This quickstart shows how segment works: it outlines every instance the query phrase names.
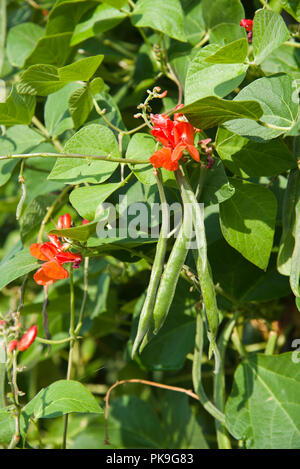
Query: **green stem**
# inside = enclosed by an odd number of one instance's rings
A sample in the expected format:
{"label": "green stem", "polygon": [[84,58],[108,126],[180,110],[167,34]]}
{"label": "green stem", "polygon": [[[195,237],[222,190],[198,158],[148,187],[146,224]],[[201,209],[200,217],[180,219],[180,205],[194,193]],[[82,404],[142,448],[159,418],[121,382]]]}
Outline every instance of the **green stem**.
{"label": "green stem", "polygon": [[22,214],[22,212],[26,197],[26,191],[25,180],[23,175],[25,163],[25,159],[24,158],[21,162],[20,172],[19,175],[18,180],[21,185],[22,194],[16,209],[16,220],[19,220]]}
{"label": "green stem", "polygon": [[[70,346],[69,351],[68,366],[66,379],[69,380],[71,379],[72,367],[73,357],[74,345],[77,338],[75,334],[75,297],[74,293],[73,272],[73,267],[71,264],[70,269],[70,326],[69,332],[70,336]],[[64,425],[63,440],[62,449],[66,449],[67,438],[68,422],[68,414],[66,414],[64,418]]]}
{"label": "green stem", "polygon": [[[35,157],[44,158],[53,158],[51,157],[60,158],[70,158],[90,160],[96,160],[121,163],[135,165],[145,164],[149,164],[149,160],[138,160],[123,158],[118,158],[107,156],[99,155],[89,155],[66,153],[46,153],[42,153],[20,154],[8,155],[0,156],[0,160],[15,159],[20,159],[37,158]],[[144,123],[140,128],[145,127]]]}
{"label": "green stem", "polygon": [[6,0],[0,0],[0,76],[2,76],[2,70],[5,57],[5,51],[6,33],[7,23],[6,4]]}
{"label": "green stem", "polygon": [[203,323],[200,310],[197,311],[196,326],[196,331],[195,344],[192,375],[194,389],[198,396],[201,403],[207,412],[224,425],[225,423],[225,417],[224,413],[215,406],[208,398],[203,387],[201,379],[202,351],[203,353]]}
{"label": "green stem", "polygon": [[274,331],[270,331],[266,347],[265,351],[265,355],[273,355],[275,350],[278,337],[278,334]]}
{"label": "green stem", "polygon": [[88,293],[88,276],[89,258],[85,256],[84,263],[84,290],[82,302],[77,325],[75,331],[75,335],[79,334],[80,330],[82,326],[85,309],[87,301]]}
{"label": "green stem", "polygon": [[141,313],[136,337],[132,349],[132,356],[133,358],[142,340],[149,329],[152,319],[152,315],[158,289],[163,269],[166,252],[168,235],[168,222],[169,216],[167,202],[160,174],[158,169],[156,176],[162,211],[162,223],[159,238],[157,244],[155,258],[153,264],[145,301]]}
{"label": "green stem", "polygon": [[[235,318],[228,322],[221,335],[218,341],[218,347],[220,354],[220,367],[218,371],[214,376],[214,398],[215,404],[217,408],[224,412],[225,406],[225,372],[224,367],[226,351],[229,340],[236,322],[236,318]],[[223,424],[216,420],[215,423],[217,433],[218,449],[231,449],[231,445],[229,436],[225,426]]]}

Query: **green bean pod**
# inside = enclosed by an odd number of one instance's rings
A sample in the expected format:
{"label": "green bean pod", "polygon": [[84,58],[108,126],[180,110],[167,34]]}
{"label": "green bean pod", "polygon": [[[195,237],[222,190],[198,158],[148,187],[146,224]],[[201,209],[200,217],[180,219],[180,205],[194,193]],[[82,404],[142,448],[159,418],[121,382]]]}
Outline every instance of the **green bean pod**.
{"label": "green bean pod", "polygon": [[186,204],[184,204],[184,211],[183,222],[177,238],[172,249],[161,280],[156,299],[153,313],[154,325],[154,329],[153,333],[156,334],[164,323],[169,311],[175,294],[177,283],[188,252],[188,248],[187,244],[191,237],[192,231],[191,214],[190,207]]}
{"label": "green bean pod", "polygon": [[183,197],[188,200],[192,207],[192,213],[193,223],[195,230],[197,242],[197,247],[196,264],[203,301],[209,329],[208,336],[210,343],[210,351],[209,355],[211,355],[215,348],[215,339],[217,334],[219,322],[219,312],[217,304],[214,284],[210,267],[207,257],[207,250],[204,221],[204,216],[201,210],[196,197],[191,187],[184,174],[182,166],[176,173],[176,179]]}
{"label": "green bean pod", "polygon": [[159,173],[156,176],[162,209],[162,223],[154,260],[146,296],[139,320],[137,334],[134,341],[131,354],[133,358],[141,342],[148,331],[152,320],[152,315],[157,292],[163,269],[167,245],[168,225],[168,211],[165,194]]}

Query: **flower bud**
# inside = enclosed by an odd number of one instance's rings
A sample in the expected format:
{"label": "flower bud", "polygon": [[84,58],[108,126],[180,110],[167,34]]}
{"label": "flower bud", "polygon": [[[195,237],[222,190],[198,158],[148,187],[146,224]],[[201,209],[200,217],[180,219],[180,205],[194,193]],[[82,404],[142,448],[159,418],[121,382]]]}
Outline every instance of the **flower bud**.
{"label": "flower bud", "polygon": [[70,214],[66,213],[68,214],[63,215],[58,218],[57,225],[57,229],[67,229],[71,227],[71,218]]}
{"label": "flower bud", "polygon": [[24,351],[28,349],[35,339],[37,334],[37,327],[38,326],[34,325],[26,332],[18,343],[17,347],[19,351]]}
{"label": "flower bud", "polygon": [[17,348],[18,342],[17,340],[14,340],[10,341],[7,345],[7,352],[11,353]]}

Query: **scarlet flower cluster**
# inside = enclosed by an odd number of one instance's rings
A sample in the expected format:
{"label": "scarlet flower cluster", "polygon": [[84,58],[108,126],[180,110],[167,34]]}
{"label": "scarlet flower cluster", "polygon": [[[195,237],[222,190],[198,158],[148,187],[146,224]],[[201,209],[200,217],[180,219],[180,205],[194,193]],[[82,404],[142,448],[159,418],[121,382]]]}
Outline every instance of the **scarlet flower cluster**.
{"label": "scarlet flower cluster", "polygon": [[28,349],[34,341],[36,337],[37,333],[37,327],[38,326],[34,325],[27,331],[19,341],[15,339],[9,342],[7,346],[7,351],[11,353],[11,352],[17,348],[20,351],[24,351]]}
{"label": "scarlet flower cluster", "polygon": [[[57,235],[48,235],[49,242],[41,243],[35,243],[30,246],[30,251],[31,255],[40,260],[45,261],[45,263],[38,269],[33,278],[38,285],[48,286],[60,279],[64,279],[69,277],[69,272],[62,265],[66,263],[72,263],[74,268],[78,268],[82,260],[82,256],[78,253],[74,254],[66,251],[70,248],[68,244],[62,244]],[[71,218],[69,214],[64,215],[59,217],[57,224],[57,229],[63,229],[70,228],[71,224]]]}
{"label": "scarlet flower cluster", "polygon": [[[151,131],[151,134],[164,146],[150,157],[151,164],[156,168],[164,168],[171,171],[177,170],[179,166],[178,163],[183,154],[184,150],[188,151],[188,152],[195,161],[200,162],[200,155],[194,144],[194,140],[195,132],[200,131],[184,120],[184,116],[180,113],[175,113],[173,121],[165,114],[150,115],[154,127]],[[183,106],[181,105],[176,108],[177,110]]]}

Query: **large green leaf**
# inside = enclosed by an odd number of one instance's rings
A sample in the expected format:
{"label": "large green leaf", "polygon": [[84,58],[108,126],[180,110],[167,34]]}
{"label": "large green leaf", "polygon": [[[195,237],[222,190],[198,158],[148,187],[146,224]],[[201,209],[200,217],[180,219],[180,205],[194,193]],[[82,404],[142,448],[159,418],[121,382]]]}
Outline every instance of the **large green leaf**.
{"label": "large green leaf", "polygon": [[54,93],[50,94],[47,98],[44,109],[44,116],[45,124],[47,131],[51,134],[49,135],[58,136],[67,130],[73,128],[73,121],[70,113],[68,109],[68,102],[71,95],[77,90],[81,90],[82,86],[77,83],[71,82],[59,90]]}
{"label": "large green leaf", "polygon": [[107,183],[100,185],[96,185],[88,187],[81,187],[74,190],[70,195],[70,201],[73,206],[82,217],[89,220],[93,220],[97,215],[98,211],[106,199],[122,185],[122,181],[121,183]]}
{"label": "large green leaf", "polygon": [[9,411],[8,408],[2,408],[4,409],[0,409],[0,444],[9,444],[14,434],[15,426],[15,422],[13,417]]}
{"label": "large green leaf", "polygon": [[280,2],[283,8],[298,21],[300,21],[300,5],[299,0],[281,0]]}
{"label": "large green leaf", "polygon": [[[58,158],[56,163],[48,178],[52,180],[63,180],[64,182],[75,183],[83,182],[98,183],[102,182],[109,178],[117,167],[118,163],[106,161],[89,160],[82,158]],[[112,131],[107,127],[96,124],[92,124],[83,128],[68,140],[64,148],[65,153],[95,156],[99,155],[104,156],[120,157],[117,141]]]}
{"label": "large green leaf", "polygon": [[26,70],[21,76],[21,79],[18,85],[18,90],[20,93],[45,96],[59,90],[72,81],[89,81],[96,71],[103,59],[103,55],[97,55],[79,60],[67,66],[58,68],[53,65],[33,65]]}
{"label": "large green leaf", "polygon": [[203,8],[203,14],[206,24],[209,29],[218,24],[223,23],[239,23],[240,20],[245,17],[244,10],[240,0],[214,0],[213,5],[210,0],[202,0]]}
{"label": "large green leaf", "polygon": [[253,46],[255,61],[258,65],[269,55],[284,42],[289,39],[290,35],[283,19],[280,14],[270,10],[263,9],[256,12],[253,25]]}
{"label": "large green leaf", "polygon": [[247,448],[258,449],[300,449],[300,403],[299,399],[300,387],[300,371],[299,364],[293,360],[293,353],[286,353],[278,356],[255,355],[249,357],[239,365],[234,377],[233,389],[226,405],[226,425],[231,434],[238,440],[244,440]]}
{"label": "large green leaf", "polygon": [[293,168],[296,167],[296,161],[286,145],[279,139],[269,141],[265,143],[254,142],[248,139],[232,133],[223,128],[219,128],[216,141],[216,148],[218,153],[229,170],[235,174],[242,177],[274,176]]}
{"label": "large green leaf", "polygon": [[[223,56],[224,48],[216,44],[210,44],[199,51],[190,64],[187,72],[185,84],[185,103],[188,104],[206,96],[216,95],[220,97],[226,96],[238,86],[244,79],[248,66],[242,63],[235,63],[232,58],[230,62],[219,62]],[[224,46],[229,48],[229,54],[232,54],[232,45]]]}
{"label": "large green leaf", "polygon": [[36,102],[34,97],[28,96],[19,95],[14,86],[12,90],[5,103],[0,103],[0,125],[7,125],[7,126],[19,124],[25,124],[29,125],[31,121],[34,114]]}
{"label": "large green leaf", "polygon": [[31,416],[36,419],[43,418],[55,418],[72,412],[87,413],[102,413],[101,409],[93,395],[79,382],[75,381],[60,380],[41,390],[23,409],[23,413],[27,416]]}
{"label": "large green leaf", "polygon": [[293,292],[296,297],[300,298],[300,289],[299,285],[300,277],[300,201],[298,201],[296,205],[296,209],[295,232],[295,244],[292,256],[291,263],[290,284]]}
{"label": "large green leaf", "polygon": [[133,24],[137,27],[148,27],[161,32],[177,40],[185,42],[186,40],[185,33],[183,27],[183,14],[181,5],[179,0],[164,0],[162,3],[161,0],[138,0],[138,1],[131,17]]}
{"label": "large green leaf", "polygon": [[220,219],[222,232],[227,242],[244,256],[248,260],[262,269],[267,267],[273,244],[273,239],[275,227],[277,204],[276,198],[271,191],[261,185],[255,184],[237,179],[230,179],[231,184],[235,187],[235,194],[231,198],[220,205]]}
{"label": "large green leaf", "polygon": [[0,290],[11,282],[28,273],[38,268],[39,264],[37,260],[30,254],[29,250],[18,251],[14,257],[6,261],[5,258],[0,264]]}
{"label": "large green leaf", "polygon": [[193,45],[197,45],[203,37],[205,30],[205,25],[203,17],[203,7],[202,3],[197,0],[186,1],[186,6],[183,2],[184,16],[183,25],[187,41]]}
{"label": "large green leaf", "polygon": [[182,108],[181,111],[195,127],[204,129],[216,126],[233,119],[239,119],[243,120],[244,118],[251,119],[251,122],[260,119],[263,113],[260,104],[254,101],[241,101],[239,102],[226,100],[213,96],[204,98],[187,105]]}
{"label": "large green leaf", "polygon": [[101,33],[109,30],[115,27],[126,18],[126,14],[111,6],[106,4],[101,4],[94,9],[90,11],[87,17],[85,14],[83,21],[77,22],[76,26],[75,26],[71,42],[71,45],[75,45],[89,38]]}
{"label": "large green leaf", "polygon": [[248,49],[248,44],[246,38],[241,38],[226,45],[220,48],[214,53],[206,58],[205,62],[218,64],[217,63],[227,64],[243,63],[247,57]]}
{"label": "large green leaf", "polygon": [[55,5],[51,8],[46,27],[46,35],[52,35],[63,32],[72,32],[84,14],[95,6],[95,1],[79,0],[62,1],[60,0],[55,3]]}
{"label": "large green leaf", "polygon": [[[142,133],[134,134],[129,143],[126,154],[126,158],[130,159],[143,160],[148,160],[155,151],[156,145],[156,141],[151,135]],[[137,178],[144,184],[156,185],[156,179],[153,172],[153,167],[150,163],[143,165],[129,165],[131,170],[132,170]],[[164,183],[169,184],[175,183],[176,185],[174,174],[173,172],[163,169],[161,170],[162,178]]]}
{"label": "large green leaf", "polygon": [[70,45],[71,33],[65,32],[49,36],[45,36],[38,40],[35,48],[26,60],[24,65],[27,67],[31,65],[38,64],[45,64],[54,65],[60,67],[66,63],[71,52]]}
{"label": "large green leaf", "polygon": [[12,65],[20,68],[23,66],[26,59],[31,53],[34,49],[38,40],[44,35],[44,29],[37,24],[27,22],[29,23],[22,23],[15,26],[10,29],[7,38],[7,55],[9,60]]}
{"label": "large green leaf", "polygon": [[287,75],[282,74],[269,77],[260,78],[244,88],[240,92],[235,98],[233,102],[238,102],[247,99],[254,99],[260,104],[263,110],[263,116],[259,120],[267,126],[262,125],[257,122],[243,119],[232,122],[228,122],[224,125],[228,130],[246,137],[249,137],[259,141],[269,140],[289,131],[296,124],[299,109],[299,105],[297,100],[293,98],[293,85],[292,78]]}

